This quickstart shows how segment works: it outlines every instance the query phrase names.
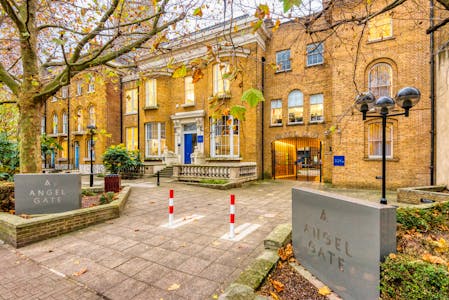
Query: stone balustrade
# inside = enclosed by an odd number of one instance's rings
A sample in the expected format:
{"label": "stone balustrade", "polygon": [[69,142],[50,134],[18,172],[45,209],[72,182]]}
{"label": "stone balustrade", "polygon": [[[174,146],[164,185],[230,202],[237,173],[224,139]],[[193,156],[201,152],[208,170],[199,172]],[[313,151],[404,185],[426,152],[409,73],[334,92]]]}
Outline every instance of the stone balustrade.
{"label": "stone balustrade", "polygon": [[227,180],[230,182],[244,182],[258,179],[257,178],[257,167],[256,163],[248,162],[250,163],[233,163],[213,164],[191,165],[192,164],[184,165],[173,165],[173,177],[181,181],[199,181],[203,179],[220,179]]}

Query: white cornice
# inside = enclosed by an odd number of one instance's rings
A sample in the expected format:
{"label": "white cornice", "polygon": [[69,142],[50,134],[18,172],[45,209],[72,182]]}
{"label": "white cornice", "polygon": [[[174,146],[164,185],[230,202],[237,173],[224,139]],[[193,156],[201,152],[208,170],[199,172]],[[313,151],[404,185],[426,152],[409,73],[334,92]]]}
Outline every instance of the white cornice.
{"label": "white cornice", "polygon": [[193,118],[204,117],[205,115],[205,111],[203,110],[195,110],[197,111],[185,112],[176,113],[173,115],[171,115],[171,119],[174,120],[184,119],[189,118]]}

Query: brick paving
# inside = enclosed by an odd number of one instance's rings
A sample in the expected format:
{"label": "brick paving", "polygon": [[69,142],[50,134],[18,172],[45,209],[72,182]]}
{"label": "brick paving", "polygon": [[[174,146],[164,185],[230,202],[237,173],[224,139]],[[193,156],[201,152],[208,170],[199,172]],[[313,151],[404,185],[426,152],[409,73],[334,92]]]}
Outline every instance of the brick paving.
{"label": "brick paving", "polygon": [[[291,187],[305,184],[291,181],[270,181],[250,184],[238,189],[222,191],[164,181],[160,187],[142,183],[134,185],[123,215],[119,218],[78,231],[27,246],[16,250],[4,245],[0,247],[0,283],[0,299],[165,299],[211,299],[220,294],[223,290],[263,249],[263,239],[276,225],[291,221]],[[247,222],[261,225],[256,231],[237,242],[223,240],[219,238],[229,230],[229,193],[236,194],[236,226]],[[159,227],[168,221],[168,195],[171,188],[175,189],[175,220],[195,213],[205,217],[175,229]],[[63,277],[52,273],[50,269],[67,276]],[[368,191],[371,198],[378,199]]]}

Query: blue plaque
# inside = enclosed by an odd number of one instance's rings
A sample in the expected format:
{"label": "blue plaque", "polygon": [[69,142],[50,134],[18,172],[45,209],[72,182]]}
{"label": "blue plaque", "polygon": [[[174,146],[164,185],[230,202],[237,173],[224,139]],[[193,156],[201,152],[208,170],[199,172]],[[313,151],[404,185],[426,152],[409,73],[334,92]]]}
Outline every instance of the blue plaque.
{"label": "blue plaque", "polygon": [[333,165],[336,166],[345,166],[345,156],[334,156]]}
{"label": "blue plaque", "polygon": [[199,135],[197,138],[197,142],[199,143],[203,143],[203,135]]}

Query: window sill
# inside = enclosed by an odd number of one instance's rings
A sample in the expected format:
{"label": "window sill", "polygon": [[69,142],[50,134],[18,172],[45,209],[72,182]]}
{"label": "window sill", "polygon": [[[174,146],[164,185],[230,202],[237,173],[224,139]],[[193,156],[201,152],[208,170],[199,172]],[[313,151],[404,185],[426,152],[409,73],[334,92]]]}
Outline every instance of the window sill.
{"label": "window sill", "polygon": [[57,137],[60,135],[57,133],[51,133],[46,135],[49,137],[54,137],[52,138]]}
{"label": "window sill", "polygon": [[67,158],[58,158],[57,161],[60,162],[66,162],[67,160]]}
{"label": "window sill", "polygon": [[280,70],[275,71],[275,74],[278,74],[290,72],[292,71],[291,67],[290,69]]}
{"label": "window sill", "polygon": [[163,160],[163,157],[146,157],[145,156],[144,161],[159,161]]}
{"label": "window sill", "polygon": [[[382,158],[380,157],[364,157],[363,161],[382,161]],[[386,158],[386,161],[395,162],[399,162],[399,158],[395,157],[391,158]]]}
{"label": "window sill", "polygon": [[73,131],[72,134],[75,135],[84,135],[85,133],[85,131]]}
{"label": "window sill", "polygon": [[191,104],[182,104],[181,107],[185,108],[194,107],[195,105],[195,103]]}
{"label": "window sill", "polygon": [[387,37],[379,39],[371,40],[367,40],[367,44],[372,44],[382,42],[384,41],[395,40],[395,37],[393,36],[389,36],[391,37]]}
{"label": "window sill", "polygon": [[281,124],[270,124],[269,128],[270,127],[283,127],[283,126],[282,122]]}
{"label": "window sill", "polygon": [[123,115],[128,116],[133,115],[137,115],[137,112],[129,112],[131,113],[126,113]]}
{"label": "window sill", "polygon": [[224,99],[231,99],[232,95],[228,92],[225,93],[215,94],[209,98],[209,100],[213,98],[217,98],[221,100]]}
{"label": "window sill", "polygon": [[63,137],[67,137],[67,133],[59,133],[58,136]]}
{"label": "window sill", "polygon": [[[87,162],[92,160],[89,158],[84,158],[84,160],[83,158],[84,162]],[[91,161],[94,162],[95,162],[95,158]]]}
{"label": "window sill", "polygon": [[240,157],[209,157],[211,158],[206,158],[206,161],[240,161],[243,159]]}
{"label": "window sill", "polygon": [[309,124],[310,125],[325,124],[325,121],[323,120],[321,121],[310,121]]}
{"label": "window sill", "polygon": [[290,122],[292,123],[287,123],[287,126],[291,126],[304,125],[304,122]]}
{"label": "window sill", "polygon": [[306,65],[306,68],[310,68],[320,66],[324,66],[324,60],[323,62],[309,65]]}
{"label": "window sill", "polygon": [[142,109],[147,110],[156,110],[160,107],[157,105],[155,106],[146,106]]}

